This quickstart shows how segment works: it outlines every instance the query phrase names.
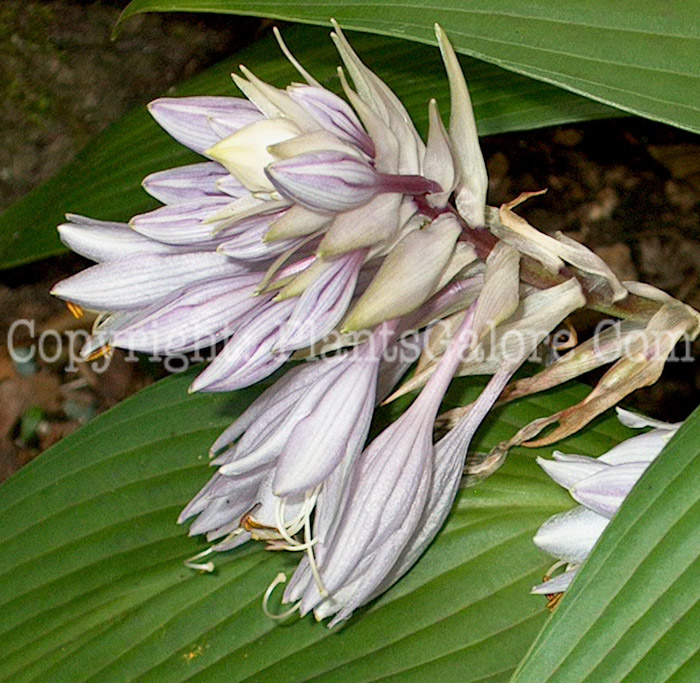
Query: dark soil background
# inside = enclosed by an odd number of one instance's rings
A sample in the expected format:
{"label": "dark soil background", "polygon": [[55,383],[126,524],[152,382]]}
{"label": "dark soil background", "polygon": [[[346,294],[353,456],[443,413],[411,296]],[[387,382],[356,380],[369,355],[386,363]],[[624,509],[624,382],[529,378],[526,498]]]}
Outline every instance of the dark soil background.
{"label": "dark soil background", "polygon": [[[268,25],[261,20],[211,15],[141,15],[126,23],[116,43],[109,37],[124,2],[93,2],[2,0],[0,7],[0,211],[54,173],[97,133],[129,110],[167,92],[172,85],[195,74],[255,39]],[[491,180],[490,203],[497,205],[524,191],[548,188],[548,194],[529,201],[522,211],[531,223],[546,231],[563,230],[599,253],[622,278],[647,281],[700,309],[700,137],[659,124],[630,118],[491,137],[483,141]],[[79,325],[61,305],[46,292],[59,278],[85,267],[79,257],[65,256],[0,274],[0,480],[94,416],[167,373],[162,367],[145,361],[129,362],[117,351],[105,373],[97,374],[84,364],[71,374],[64,371],[68,358],[58,353],[54,362],[13,363],[4,342],[15,319],[36,319],[36,336],[43,330],[75,330]],[[629,403],[655,416],[676,420],[686,417],[698,403],[700,380],[697,362],[669,364],[662,382],[636,393]]]}

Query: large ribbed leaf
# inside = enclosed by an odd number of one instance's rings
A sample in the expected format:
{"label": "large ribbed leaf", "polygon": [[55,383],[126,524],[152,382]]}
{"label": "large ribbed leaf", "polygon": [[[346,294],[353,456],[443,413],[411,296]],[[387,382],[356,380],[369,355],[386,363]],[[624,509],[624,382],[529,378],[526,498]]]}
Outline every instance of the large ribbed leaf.
{"label": "large ribbed leaf", "polygon": [[352,0],[325,2],[298,0],[132,0],[122,16],[127,17],[142,11],[197,11],[238,13],[325,24],[332,15],[345,27],[434,43],[433,24],[440,22],[452,38],[458,51],[647,117],[700,132],[700,105],[691,93],[700,91],[700,14],[696,0],[613,0],[603,3],[598,0],[461,0],[375,0],[371,2]]}
{"label": "large ribbed leaf", "polygon": [[599,681],[609,683],[623,680],[653,682],[700,680],[700,505],[700,411],[696,411],[649,469],[627,499],[544,631],[514,678],[519,683],[553,681],[570,683]]}
{"label": "large ribbed leaf", "polygon": [[[204,547],[174,523],[179,510],[210,474],[205,453],[218,431],[252,398],[252,390],[229,396],[187,396],[186,387],[191,375],[163,381],[121,404],[28,465],[0,488],[0,639],[0,679],[8,681],[129,681],[133,680],[298,681],[321,677],[325,681],[362,681],[394,677],[412,681],[507,680],[548,616],[542,599],[529,595],[529,587],[540,580],[549,560],[530,542],[535,529],[549,516],[572,503],[534,464],[534,452],[516,451],[503,469],[479,487],[463,491],[447,526],[419,564],[404,579],[336,634],[310,618],[278,624],[261,613],[261,594],[278,571],[291,571],[295,558],[248,547],[218,557],[216,573],[206,576],[185,568],[181,562]],[[509,435],[530,419],[582,397],[579,389],[565,389],[497,411],[482,429],[477,447],[483,448]],[[610,418],[565,444],[576,452],[600,454],[627,432]],[[460,381],[450,395],[452,403],[468,394],[469,381]]]}
{"label": "large ribbed leaf", "polygon": [[[82,213],[106,219],[123,220],[156,206],[140,187],[140,180],[150,172],[191,162],[196,157],[166,136],[143,109],[126,116],[99,136],[53,178],[30,193],[0,216],[0,267],[14,266],[63,251],[55,230],[66,212]],[[463,64],[469,77],[481,135],[616,115],[617,111],[545,84],[528,79],[476,60],[464,59]],[[428,100],[434,96],[440,100],[446,113],[448,100],[447,87],[437,50],[409,42],[359,34],[352,36],[354,45],[370,65],[387,80],[405,102],[421,129],[425,129]],[[243,60],[259,77],[281,86],[298,77],[270,36],[176,89],[178,95],[205,94],[239,95],[229,75]],[[285,30],[285,36],[295,53],[324,84],[337,90],[336,66],[339,60],[326,30],[296,27]]]}

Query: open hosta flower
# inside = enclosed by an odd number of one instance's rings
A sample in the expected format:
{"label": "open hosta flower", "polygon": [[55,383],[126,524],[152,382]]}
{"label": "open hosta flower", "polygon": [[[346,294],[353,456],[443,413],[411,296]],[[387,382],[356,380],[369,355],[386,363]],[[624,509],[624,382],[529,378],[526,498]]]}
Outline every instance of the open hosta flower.
{"label": "open hosta flower", "polygon": [[[446,128],[435,100],[428,101],[429,131],[424,143],[399,98],[359,60],[337,25],[332,37],[352,83],[338,70],[344,98],[325,88],[279,43],[303,80],[281,89],[264,82],[243,66],[234,80],[245,97],[161,98],[148,107],[154,119],[178,141],[204,157],[201,162],[148,175],[142,187],[164,205],[121,224],[72,215],[58,228],[64,243],[96,264],[53,287],[77,316],[84,307],[100,314],[82,354],[89,359],[113,346],[166,356],[213,348],[213,360],[193,381],[191,391],[230,391],[257,383],[293,360],[306,360],[269,386],[216,441],[211,452],[215,474],[183,511],[179,521],[191,520],[190,534],[202,534],[213,544],[202,556],[257,539],[272,549],[299,553],[301,559],[283,594],[290,608],[338,623],[393,584],[413,565],[441,528],[457,495],[471,438],[518,368],[570,314],[586,306],[629,317],[624,334],[643,330],[649,339],[663,341],[659,353],[647,354],[639,341],[636,360],[620,359],[573,426],[589,421],[634,388],[652,380],[680,335],[700,332],[700,319],[692,309],[635,283],[621,283],[593,252],[563,235],[545,236],[512,211],[530,192],[497,209],[485,205],[488,181],[467,86],[456,56],[442,29],[436,31],[450,84],[451,116]],[[581,545],[586,549],[640,471],[640,460],[622,464],[578,459],[572,494],[586,506],[577,518],[598,520]],[[560,383],[587,367],[619,359],[623,348],[607,339],[603,362],[590,345],[525,386],[523,378],[505,390],[511,396]],[[448,431],[436,442],[433,433],[437,412],[454,375],[491,375],[482,395],[446,420]],[[408,410],[366,445],[376,404],[422,388]],[[557,459],[557,477],[563,482],[571,462]],[[415,362],[414,376],[399,387],[403,374]],[[274,580],[265,595],[266,611],[271,592],[286,576]],[[196,557],[188,566],[208,570]],[[614,464],[615,476],[598,469]]]}
{"label": "open hosta flower", "polygon": [[[573,580],[581,564],[588,556],[609,522],[640,477],[681,425],[671,424],[649,419],[618,408],[618,417],[621,423],[632,428],[654,427],[652,431],[627,439],[599,458],[565,454],[557,451],[553,453],[553,460],[538,458],[538,463],[553,480],[568,490],[580,505],[573,509],[553,516],[541,526],[534,538],[534,543],[541,549],[559,559],[547,575],[564,565],[566,571],[532,588],[533,593],[555,596],[565,591]],[[554,605],[558,598],[552,598]]]}

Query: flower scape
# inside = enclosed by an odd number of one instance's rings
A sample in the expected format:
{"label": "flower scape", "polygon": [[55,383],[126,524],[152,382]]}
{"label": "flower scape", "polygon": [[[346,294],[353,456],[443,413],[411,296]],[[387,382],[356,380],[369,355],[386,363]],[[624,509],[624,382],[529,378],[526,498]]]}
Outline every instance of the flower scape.
{"label": "flower scape", "polygon": [[[326,89],[296,61],[277,34],[281,47],[303,81],[278,90],[244,68],[232,78],[246,97],[167,97],[150,103],[151,116],[176,140],[208,161],[152,174],[142,182],[146,191],[165,205],[123,224],[72,215],[58,228],[64,244],[97,264],[57,284],[52,291],[77,312],[87,308],[100,313],[83,354],[88,359],[113,347],[166,355],[220,345],[218,355],[194,380],[190,391],[231,391],[256,384],[290,361],[300,361],[267,388],[213,444],[211,454],[216,473],[180,514],[191,535],[203,534],[214,545],[188,564],[195,569],[211,569],[203,557],[256,539],[274,550],[297,552],[301,559],[292,577],[278,576],[265,593],[265,610],[272,590],[285,581],[283,616],[297,610],[337,624],[392,585],[414,564],[441,528],[459,489],[471,438],[493,405],[547,389],[602,365],[613,364],[582,403],[528,425],[491,454],[494,470],[512,445],[547,445],[576,431],[638,387],[654,383],[678,339],[698,336],[700,317],[691,308],[646,284],[619,281],[607,265],[589,249],[562,234],[546,236],[513,211],[531,192],[499,208],[486,205],[488,181],[467,86],[454,51],[440,26],[436,31],[452,94],[449,124],[446,128],[434,100],[429,103],[428,141],[421,139],[403,105],[389,88],[361,62],[336,24],[332,37],[346,69],[337,70],[345,99]],[[620,320],[572,349],[533,376],[512,380],[514,373],[572,312],[586,307]],[[485,375],[490,379],[476,401],[440,417],[441,438],[434,440],[434,429],[441,402],[454,376]],[[403,415],[367,444],[373,412],[380,402],[421,391]]]}

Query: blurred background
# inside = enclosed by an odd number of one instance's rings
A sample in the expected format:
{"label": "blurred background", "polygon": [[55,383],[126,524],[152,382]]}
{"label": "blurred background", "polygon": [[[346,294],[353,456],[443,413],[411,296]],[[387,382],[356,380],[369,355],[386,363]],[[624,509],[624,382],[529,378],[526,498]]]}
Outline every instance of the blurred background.
{"label": "blurred background", "polygon": [[[54,173],[98,133],[125,113],[167,92],[174,84],[193,76],[261,36],[272,27],[270,21],[215,15],[139,15],[125,23],[116,42],[111,40],[111,31],[126,0],[91,2],[63,0],[2,0],[0,7],[0,211]],[[647,121],[625,118],[492,137],[482,140],[491,182],[489,201],[495,206],[525,191],[549,188],[548,194],[527,203],[522,212],[532,224],[546,231],[562,230],[591,247],[623,278],[645,280],[700,309],[700,141],[695,135]],[[53,362],[13,363],[4,342],[14,320],[35,319],[37,331],[74,329],[80,324],[47,292],[56,281],[83,268],[88,263],[75,256],[61,256],[0,274],[0,481],[78,426],[166,373],[160,364],[126,362],[122,353],[116,351],[106,372],[97,375],[85,364],[75,373],[65,373],[66,357],[59,353]],[[684,418],[699,403],[700,375],[697,362],[670,363],[661,382],[632,396],[631,406],[670,421]],[[590,320],[573,321],[584,337]],[[24,329],[14,336],[21,346]]]}

